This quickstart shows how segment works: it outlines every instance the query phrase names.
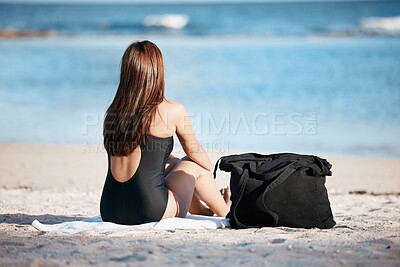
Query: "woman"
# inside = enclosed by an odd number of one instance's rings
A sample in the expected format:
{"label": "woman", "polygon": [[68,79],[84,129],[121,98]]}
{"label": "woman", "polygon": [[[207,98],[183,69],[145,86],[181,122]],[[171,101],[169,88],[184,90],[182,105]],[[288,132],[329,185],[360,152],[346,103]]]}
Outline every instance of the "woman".
{"label": "woman", "polygon": [[[206,153],[196,138],[187,113],[182,104],[164,98],[164,70],[162,54],[156,45],[148,41],[133,42],[126,50],[122,58],[120,80],[119,86],[114,99],[105,115],[103,132],[105,148],[108,154],[108,171],[101,199],[100,208],[102,219],[111,222],[130,225],[156,221],[172,217],[185,217],[187,213],[226,216],[229,210],[228,196],[228,189],[218,190],[211,173],[212,165]],[[174,134],[176,134],[187,156],[179,160],[171,155]],[[209,207],[203,206],[202,201]]]}

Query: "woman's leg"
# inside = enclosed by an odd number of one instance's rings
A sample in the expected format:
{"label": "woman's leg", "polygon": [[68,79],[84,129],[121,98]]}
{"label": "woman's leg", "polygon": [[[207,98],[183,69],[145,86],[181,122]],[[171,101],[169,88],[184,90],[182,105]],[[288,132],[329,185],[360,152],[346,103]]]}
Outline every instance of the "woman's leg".
{"label": "woman's leg", "polygon": [[169,191],[169,198],[166,211],[163,218],[176,217],[174,216],[185,217],[191,205],[191,204],[195,190],[198,198],[207,204],[213,212],[214,212],[219,216],[225,217],[229,210],[227,203],[224,200],[216,185],[211,173],[192,161],[187,157],[183,157],[169,173],[166,177],[166,181]]}
{"label": "woman's leg", "polygon": [[[204,215],[212,216],[214,213],[213,211],[203,205],[200,201],[196,194],[196,192],[194,192],[190,206],[189,211],[191,214]],[[167,176],[180,160],[180,159],[171,155],[168,159],[166,163],[165,170],[165,176]]]}
{"label": "woman's leg", "polygon": [[216,215],[220,217],[225,217],[229,211],[229,204],[225,201],[223,196],[218,188],[216,183],[213,177],[211,172],[206,170],[195,163],[201,170],[201,174],[196,181],[194,194],[198,197],[198,199],[204,202]]}
{"label": "woman's leg", "polygon": [[[167,178],[171,172],[177,165],[180,161],[180,159],[176,157],[172,156],[172,153],[171,155],[167,160],[165,168],[165,174],[167,183],[168,190],[168,201],[166,210],[162,218],[162,219],[174,217],[178,216],[178,212],[179,206],[178,201],[179,197],[175,197],[177,193],[173,193],[173,191],[171,191],[171,185],[168,185],[168,184],[172,184],[167,181],[171,180],[171,178],[167,179]],[[189,192],[191,187],[190,182],[190,178],[188,182],[187,180],[186,183],[183,183],[183,187],[189,189]],[[177,194],[181,195],[180,193]]]}
{"label": "woman's leg", "polygon": [[189,211],[191,214],[202,215],[213,216],[214,214],[214,212],[210,209],[202,204],[196,194],[196,192],[194,192],[189,210]]}

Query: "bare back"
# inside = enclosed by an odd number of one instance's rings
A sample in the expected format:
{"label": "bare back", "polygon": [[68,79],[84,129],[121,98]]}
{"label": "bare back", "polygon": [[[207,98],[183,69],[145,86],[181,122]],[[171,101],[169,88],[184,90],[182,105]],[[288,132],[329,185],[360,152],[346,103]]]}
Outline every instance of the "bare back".
{"label": "bare back", "polygon": [[[177,112],[176,104],[177,102],[169,100],[165,100],[157,106],[157,110],[151,124],[150,129],[150,135],[163,138],[173,136],[176,130]],[[125,182],[129,180],[135,173],[139,165],[141,158],[141,151],[139,145],[130,155],[126,156],[110,156],[110,163],[111,171],[115,179],[119,182]]]}

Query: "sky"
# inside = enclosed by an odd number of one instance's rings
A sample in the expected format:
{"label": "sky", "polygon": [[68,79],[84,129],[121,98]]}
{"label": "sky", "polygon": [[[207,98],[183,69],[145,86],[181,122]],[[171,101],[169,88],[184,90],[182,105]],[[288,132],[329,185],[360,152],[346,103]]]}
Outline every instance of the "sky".
{"label": "sky", "polygon": [[375,1],[373,0],[0,0],[0,3],[215,3],[225,3],[236,2],[234,3],[256,2],[260,3],[267,2],[328,2],[351,1]]}

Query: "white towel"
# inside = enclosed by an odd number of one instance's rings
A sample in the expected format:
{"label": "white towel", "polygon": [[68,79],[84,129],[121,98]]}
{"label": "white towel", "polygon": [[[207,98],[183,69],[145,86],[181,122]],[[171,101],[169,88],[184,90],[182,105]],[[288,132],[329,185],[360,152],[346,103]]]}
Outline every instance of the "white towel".
{"label": "white towel", "polygon": [[195,215],[188,213],[185,218],[172,218],[164,219],[158,222],[153,222],[136,225],[123,225],[102,221],[101,216],[96,216],[79,221],[73,221],[49,225],[50,224],[43,224],[37,220],[32,221],[32,226],[41,231],[75,232],[80,232],[90,230],[137,230],[156,229],[161,230],[184,229],[205,229],[230,228],[229,219],[222,217]]}

